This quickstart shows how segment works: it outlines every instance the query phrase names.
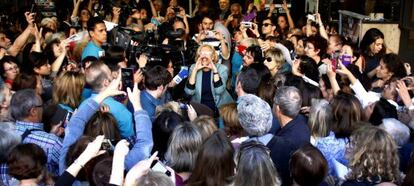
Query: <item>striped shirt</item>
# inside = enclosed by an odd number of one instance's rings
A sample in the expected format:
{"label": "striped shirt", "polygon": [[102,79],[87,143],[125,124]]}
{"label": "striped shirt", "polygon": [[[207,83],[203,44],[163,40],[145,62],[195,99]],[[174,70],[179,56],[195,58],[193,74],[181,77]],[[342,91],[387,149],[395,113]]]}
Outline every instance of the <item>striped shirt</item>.
{"label": "striped shirt", "polygon": [[35,129],[24,139],[22,139],[22,143],[32,143],[37,145],[41,147],[44,151],[47,156],[48,161],[47,166],[49,172],[58,177],[58,165],[60,153],[62,146],[62,141],[60,138],[53,134],[48,133],[43,130],[43,123],[35,123],[20,121],[16,121],[16,130],[17,134],[22,135],[26,130],[30,130]]}

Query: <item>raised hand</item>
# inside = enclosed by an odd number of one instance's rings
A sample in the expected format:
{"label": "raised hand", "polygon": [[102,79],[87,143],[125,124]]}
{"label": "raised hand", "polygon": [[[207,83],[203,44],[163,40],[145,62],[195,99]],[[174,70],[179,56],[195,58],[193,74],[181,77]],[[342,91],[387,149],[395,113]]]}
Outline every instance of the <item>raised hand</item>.
{"label": "raised hand", "polygon": [[29,26],[34,26],[35,19],[36,13],[25,12],[25,17],[27,22]]}
{"label": "raised hand", "polygon": [[155,152],[151,157],[145,160],[143,160],[139,162],[130,169],[126,176],[125,181],[125,185],[131,185],[137,181],[141,176],[145,175],[150,171],[151,165],[153,161],[158,160],[157,154],[159,153],[157,152]]}
{"label": "raised hand", "polygon": [[144,77],[142,72],[141,69],[138,69],[134,74],[134,83],[140,83],[143,79]]}
{"label": "raised hand", "polygon": [[84,166],[89,160],[95,157],[105,153],[107,151],[101,150],[100,151],[102,143],[104,139],[104,135],[99,135],[101,136],[97,136],[94,141],[89,143],[86,148],[78,158],[77,161],[80,165]]}
{"label": "raised hand", "polygon": [[124,139],[123,139],[117,143],[115,147],[114,153],[114,157],[115,156],[125,157],[128,153],[130,149],[129,148],[129,143]]}
{"label": "raised hand", "polygon": [[187,108],[188,117],[190,120],[191,121],[192,121],[197,118],[197,113],[193,107],[192,108],[191,104],[188,104],[187,106],[188,110]]}
{"label": "raised hand", "polygon": [[215,32],[215,38],[220,41],[224,40],[224,37],[222,33],[220,32]]}
{"label": "raised hand", "polygon": [[143,109],[142,108],[140,98],[140,90],[138,88],[138,84],[136,83],[134,83],[134,86],[132,91],[129,87],[127,89],[128,97],[131,102],[131,103],[133,106],[135,111]]}
{"label": "raised hand", "polygon": [[121,13],[121,8],[117,7],[113,7],[112,10],[112,14],[113,12],[114,17],[119,17]]}
{"label": "raised hand", "polygon": [[125,92],[120,90],[121,86],[121,70],[119,70],[117,78],[112,80],[108,87],[107,87],[102,91],[94,98],[97,103],[102,103],[107,97],[119,95],[126,95],[126,93]]}
{"label": "raised hand", "polygon": [[282,7],[285,11],[286,12],[290,11],[289,10],[286,0],[283,0],[282,5]]}

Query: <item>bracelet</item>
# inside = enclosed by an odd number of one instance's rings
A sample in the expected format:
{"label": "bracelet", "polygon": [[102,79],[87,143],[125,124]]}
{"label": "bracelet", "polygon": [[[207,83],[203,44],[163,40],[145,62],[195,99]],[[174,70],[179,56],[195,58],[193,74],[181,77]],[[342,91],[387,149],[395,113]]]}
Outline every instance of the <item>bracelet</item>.
{"label": "bracelet", "polygon": [[213,75],[220,74],[217,72],[213,72]]}

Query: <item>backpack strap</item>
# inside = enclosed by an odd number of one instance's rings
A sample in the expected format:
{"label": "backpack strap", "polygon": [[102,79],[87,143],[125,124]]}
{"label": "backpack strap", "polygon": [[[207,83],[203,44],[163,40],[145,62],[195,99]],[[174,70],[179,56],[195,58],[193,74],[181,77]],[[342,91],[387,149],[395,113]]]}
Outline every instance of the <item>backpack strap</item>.
{"label": "backpack strap", "polygon": [[43,131],[39,129],[29,129],[31,130],[28,129],[26,130],[25,131],[21,136],[21,141],[23,142],[25,138],[29,136],[33,131]]}

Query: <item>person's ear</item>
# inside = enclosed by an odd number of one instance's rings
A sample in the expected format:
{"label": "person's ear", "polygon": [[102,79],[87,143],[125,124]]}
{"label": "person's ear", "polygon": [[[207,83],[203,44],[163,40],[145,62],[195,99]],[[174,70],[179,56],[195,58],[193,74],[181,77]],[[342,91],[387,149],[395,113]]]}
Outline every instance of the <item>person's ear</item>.
{"label": "person's ear", "polygon": [[157,91],[159,92],[163,92],[165,87],[167,86],[161,85],[157,87]]}
{"label": "person's ear", "polygon": [[316,52],[314,53],[319,54],[320,53],[320,49],[314,51]]}
{"label": "person's ear", "polygon": [[105,87],[109,86],[110,82],[109,79],[105,79],[103,82],[104,87]]}
{"label": "person's ear", "polygon": [[89,36],[92,38],[94,36],[94,32],[93,31],[89,31]]}
{"label": "person's ear", "polygon": [[352,62],[357,61],[359,59],[355,56],[352,56]]}
{"label": "person's ear", "polygon": [[278,115],[280,108],[279,110],[279,105],[274,104],[273,107],[273,111],[276,116]]}
{"label": "person's ear", "polygon": [[212,60],[214,64],[218,62],[218,56],[216,52],[217,51],[213,51],[213,53]]}
{"label": "person's ear", "polygon": [[388,70],[387,75],[389,75],[391,78],[394,74],[394,73],[389,71]]}
{"label": "person's ear", "polygon": [[111,74],[114,79],[116,79],[118,75],[118,71],[112,71]]}
{"label": "person's ear", "polygon": [[37,116],[38,109],[37,111],[36,107],[34,107],[30,109],[29,114],[31,117]]}
{"label": "person's ear", "polygon": [[242,87],[240,81],[237,80],[236,85],[236,89],[241,90],[242,90]]}
{"label": "person's ear", "polygon": [[36,74],[39,74],[40,70],[40,68],[34,67],[33,69]]}

